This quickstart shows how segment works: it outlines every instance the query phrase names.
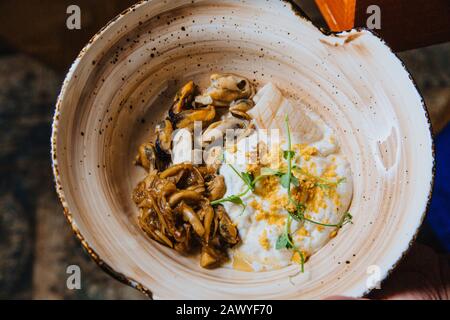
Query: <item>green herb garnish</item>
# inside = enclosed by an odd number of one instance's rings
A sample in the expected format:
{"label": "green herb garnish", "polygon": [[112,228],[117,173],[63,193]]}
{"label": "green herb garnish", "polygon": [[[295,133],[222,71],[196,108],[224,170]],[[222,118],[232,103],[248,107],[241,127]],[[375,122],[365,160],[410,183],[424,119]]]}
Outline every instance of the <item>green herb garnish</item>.
{"label": "green herb garnish", "polygon": [[280,177],[280,182],[282,186],[286,189],[288,189],[288,185],[289,187],[291,183],[293,185],[298,188],[299,184],[299,179],[292,175],[293,174],[289,175],[288,173],[284,174]]}
{"label": "green herb garnish", "polygon": [[295,154],[296,153],[292,150],[285,150],[283,153],[283,157],[286,161],[287,160],[294,158]]}
{"label": "green herb garnish", "polygon": [[211,205],[217,205],[225,202],[229,202],[242,206],[242,213],[245,211],[246,207],[246,206],[241,197],[246,194],[242,194],[238,195],[231,195],[227,197],[217,200],[211,202]]}
{"label": "green herb garnish", "polygon": [[283,174],[284,173],[278,170],[275,170],[270,168],[264,167],[265,168],[261,168],[260,173],[261,176],[276,176],[281,177]]}
{"label": "green herb garnish", "polygon": [[284,233],[278,237],[276,244],[276,248],[277,250],[284,249],[291,249],[292,247],[291,242],[292,244],[292,239],[290,234]]}
{"label": "green herb garnish", "polygon": [[248,188],[241,193],[237,195],[231,195],[227,197],[210,202],[212,206],[217,205],[225,202],[229,202],[240,205],[243,207],[242,213],[246,208],[246,206],[242,199],[242,197],[246,195],[249,191],[254,191],[255,185],[260,179],[264,177],[263,175],[257,176],[259,177],[254,178],[253,174],[246,172],[239,172],[232,164],[227,164],[236,174],[236,175],[242,179]]}
{"label": "green herb garnish", "polygon": [[[291,197],[291,183],[298,186],[298,179],[293,179],[292,170],[292,159],[295,155],[295,153],[292,149],[291,142],[290,127],[289,129],[288,115],[285,119],[286,127],[286,133],[288,141],[288,150],[284,151],[283,156],[287,161],[287,172],[281,176],[280,181],[283,186],[287,189],[288,199],[289,202],[298,205]],[[285,227],[284,233],[281,235],[279,237],[276,244],[276,249],[292,249],[293,251],[298,253],[301,259],[301,272],[304,272],[304,265],[305,259],[304,255],[298,248],[294,243],[292,237],[290,229],[291,229],[292,217],[289,213]]]}

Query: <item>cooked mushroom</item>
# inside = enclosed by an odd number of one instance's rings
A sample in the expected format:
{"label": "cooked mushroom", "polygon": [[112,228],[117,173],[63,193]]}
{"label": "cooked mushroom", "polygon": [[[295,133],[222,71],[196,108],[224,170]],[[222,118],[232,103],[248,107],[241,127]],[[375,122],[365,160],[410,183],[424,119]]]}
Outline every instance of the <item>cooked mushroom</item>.
{"label": "cooked mushroom", "polygon": [[173,130],[172,123],[168,120],[166,119],[157,125],[155,129],[156,137],[156,141],[155,145],[157,153],[166,158],[170,157],[172,141],[172,136]]}
{"label": "cooked mushroom", "polygon": [[158,176],[156,172],[152,173],[154,174],[150,174],[144,179],[145,187],[146,191],[152,191],[156,193],[162,197],[166,197],[169,196],[177,190],[176,187],[175,183],[167,179],[163,179]]}
{"label": "cooked mushroom", "polygon": [[233,245],[237,244],[239,242],[239,238],[237,229],[227,214],[223,206],[219,204],[215,209],[216,214],[218,215],[219,223],[219,232],[221,236],[228,244]]}
{"label": "cooked mushroom", "polygon": [[203,196],[198,193],[194,191],[187,190],[183,190],[173,194],[169,199],[169,203],[172,208],[182,201],[190,203],[195,202],[199,202],[203,200]]}
{"label": "cooked mushroom", "polygon": [[[198,90],[192,81],[186,83],[176,95],[167,119],[158,124],[155,130],[155,143],[146,143],[141,146],[135,161],[150,172],[136,187],[132,196],[139,210],[138,222],[143,231],[151,238],[183,254],[187,254],[201,247],[201,266],[207,268],[218,266],[228,258],[227,249],[239,242],[238,230],[221,205],[213,207],[210,202],[224,197],[226,190],[224,177],[218,174],[218,165],[208,165],[208,163],[198,166],[193,164],[193,132],[195,122],[199,121],[206,129],[197,139],[203,139],[199,151],[203,154],[204,143],[209,144],[206,150],[208,158],[219,158],[223,152],[221,148],[215,149],[215,143],[226,134],[227,129],[237,129],[247,134],[253,130],[247,111],[253,107],[254,88],[247,79],[230,74],[217,74],[211,76],[211,84],[204,95],[194,98]],[[217,117],[215,106],[229,106],[231,115],[223,118],[220,110],[221,120],[211,124]],[[173,165],[166,168],[171,159]]]}
{"label": "cooked mushroom", "polygon": [[184,85],[181,89],[176,95],[174,99],[174,102],[169,112],[171,116],[175,115],[183,111],[184,110],[189,109],[192,102],[194,98],[196,87],[193,81],[189,81],[188,83]]}
{"label": "cooked mushroom", "polygon": [[160,174],[160,178],[164,179],[177,175],[180,171],[185,170],[189,170],[192,168],[192,164],[188,163],[183,163],[175,165],[174,165],[168,168],[162,172]]}
{"label": "cooked mushroom", "polygon": [[157,205],[154,198],[151,194],[148,194],[147,198],[142,201],[142,202],[138,204],[138,207],[147,210],[152,213],[153,217],[157,218],[158,220],[158,224],[160,229],[164,231],[169,230],[169,226],[165,218],[162,214]]}
{"label": "cooked mushroom", "polygon": [[197,167],[198,170],[203,177],[207,177],[206,176],[215,174],[217,172],[217,168],[213,167],[215,166],[210,166],[206,165],[205,166],[201,166]]}
{"label": "cooked mushroom", "polygon": [[213,105],[218,106],[229,106],[232,101],[240,99],[247,99],[251,98],[254,94],[254,88],[248,79],[231,74],[212,74],[210,80],[211,80],[211,84],[204,94],[195,98],[195,102],[201,103],[207,101],[208,97],[210,97]]}
{"label": "cooked mushroom", "polygon": [[217,258],[215,254],[211,254],[207,247],[202,247],[202,250],[200,259],[200,263],[201,267],[206,268],[211,268],[216,265],[218,259]]}
{"label": "cooked mushroom", "polygon": [[203,237],[205,230],[202,223],[200,219],[194,210],[183,201],[179,203],[175,209],[175,211],[179,212],[182,214],[183,218],[185,221],[190,223],[197,234],[198,236]]}
{"label": "cooked mushroom", "polygon": [[195,185],[187,187],[186,190],[192,191],[196,192],[200,194],[203,194],[206,190],[204,185],[202,185],[198,184],[200,185]]}
{"label": "cooked mushroom", "polygon": [[219,121],[215,122],[208,126],[208,127],[204,132],[202,136],[202,141],[204,144],[208,144],[217,140],[223,137],[228,129],[240,129],[245,127],[245,121],[232,117]]}
{"label": "cooked mushroom", "polygon": [[137,204],[142,202],[146,197],[145,183],[146,182],[142,181],[138,183],[138,184],[135,188],[132,194],[132,198],[135,203]]}
{"label": "cooked mushroom", "polygon": [[232,115],[236,117],[248,120],[252,119],[250,115],[247,114],[247,111],[254,107],[255,103],[250,99],[239,99],[241,100],[233,101],[231,104],[229,110]]}
{"label": "cooked mushroom", "polygon": [[205,184],[207,185],[208,197],[209,200],[212,201],[223,198],[226,192],[226,187],[224,177],[221,175],[214,175],[212,179],[208,182]]}
{"label": "cooked mushroom", "polygon": [[200,260],[200,265],[204,268],[213,268],[219,265],[227,258],[225,254],[218,250],[217,250],[210,246],[203,246],[202,249]]}
{"label": "cooked mushroom", "polygon": [[175,244],[174,249],[183,254],[187,254],[191,252],[192,250],[192,246],[193,238],[191,234],[191,232],[192,226],[188,223],[184,223],[182,226],[183,233],[181,237],[180,238],[181,240]]}
{"label": "cooked mushroom", "polygon": [[138,153],[135,160],[135,164],[141,166],[145,169],[150,172],[157,170],[160,165],[160,162],[157,156],[157,153],[155,147],[152,143],[144,143],[139,147],[138,152]]}
{"label": "cooked mushroom", "polygon": [[254,124],[252,123],[247,123],[247,124],[243,129],[239,129],[237,130],[237,134],[236,141],[238,142],[243,139],[249,136],[254,132],[255,128]]}
{"label": "cooked mushroom", "polygon": [[173,245],[172,241],[161,232],[157,229],[155,229],[154,232],[163,242],[163,244],[165,244],[170,247],[173,247]]}
{"label": "cooked mushroom", "polygon": [[139,224],[149,237],[184,254],[188,254],[196,248],[196,243],[202,246],[201,266],[211,268],[219,265],[227,259],[227,248],[239,242],[238,231],[226,213],[223,206],[212,207],[208,198],[213,199],[222,197],[225,192],[225,185],[223,177],[218,175],[212,167],[203,166],[197,167],[189,163],[183,163],[171,167],[160,173],[153,171],[141,182],[137,186],[133,194],[133,198],[139,209]]}
{"label": "cooked mushroom", "polygon": [[[213,224],[215,213],[213,207],[207,202],[203,202],[198,213],[203,222],[203,224],[205,231],[203,239],[205,243],[209,243],[210,237],[214,235]],[[213,231],[213,233],[210,232]]]}
{"label": "cooked mushroom", "polygon": [[191,130],[193,130],[194,126],[194,122],[199,121],[204,125],[210,122],[215,118],[216,114],[214,106],[210,105],[210,106],[204,108],[187,110],[181,112],[175,115],[172,119],[175,125],[175,127],[179,129],[184,128]]}
{"label": "cooked mushroom", "polygon": [[144,231],[152,238],[157,241],[170,247],[173,247],[173,242],[160,230],[164,230],[165,226],[161,225],[161,217],[158,217],[157,213],[154,209],[153,204],[151,204],[151,207],[140,207],[140,215],[138,219],[139,224]]}
{"label": "cooked mushroom", "polygon": [[205,183],[203,176],[196,166],[192,166],[181,182],[178,186],[181,188],[185,189],[190,187],[203,186],[204,186],[204,181]]}

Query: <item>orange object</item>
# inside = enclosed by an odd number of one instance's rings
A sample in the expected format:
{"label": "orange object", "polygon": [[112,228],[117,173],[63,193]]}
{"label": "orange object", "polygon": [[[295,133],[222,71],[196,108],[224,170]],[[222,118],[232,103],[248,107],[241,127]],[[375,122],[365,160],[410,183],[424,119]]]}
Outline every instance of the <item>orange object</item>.
{"label": "orange object", "polygon": [[331,31],[339,31],[346,30],[350,29],[354,27],[355,20],[355,16],[356,0],[316,0],[316,3]]}
{"label": "orange object", "polygon": [[[348,30],[357,27],[369,27],[367,22],[377,19],[379,27],[375,30],[391,47],[395,51],[402,51],[450,41],[450,0],[387,0],[315,0],[315,1],[325,20],[330,30],[338,32]],[[378,8],[377,13],[373,8]]]}

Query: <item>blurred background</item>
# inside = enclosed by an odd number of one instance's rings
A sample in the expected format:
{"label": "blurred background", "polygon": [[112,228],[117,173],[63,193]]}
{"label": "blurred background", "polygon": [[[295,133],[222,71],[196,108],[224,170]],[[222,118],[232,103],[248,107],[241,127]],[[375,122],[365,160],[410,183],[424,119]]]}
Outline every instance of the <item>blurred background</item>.
{"label": "blurred background", "polygon": [[[82,47],[108,21],[135,2],[131,0],[0,0],[0,214],[0,298],[17,299],[144,299],[143,295],[110,277],[99,268],[83,250],[69,228],[54,190],[50,154],[51,121],[56,99],[66,72]],[[424,97],[431,119],[435,136],[437,169],[433,198],[428,215],[417,241],[427,244],[440,253],[448,253],[450,249],[450,170],[447,164],[450,163],[450,52],[450,42],[399,52],[399,56],[410,71]],[[82,290],[68,290],[66,286],[66,267],[74,264],[80,266],[82,274]],[[67,6],[77,4],[81,10],[81,30],[70,30],[66,28]],[[313,0],[299,0],[298,3],[316,24],[328,28]]]}

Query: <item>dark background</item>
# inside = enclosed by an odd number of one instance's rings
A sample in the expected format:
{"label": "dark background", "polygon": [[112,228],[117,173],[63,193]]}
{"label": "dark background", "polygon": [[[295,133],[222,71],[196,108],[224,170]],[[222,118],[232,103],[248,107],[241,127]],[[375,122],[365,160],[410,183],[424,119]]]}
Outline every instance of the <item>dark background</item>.
{"label": "dark background", "polygon": [[[63,78],[71,63],[88,39],[113,17],[134,2],[130,0],[40,0],[0,0],[0,213],[0,298],[26,299],[139,299],[144,298],[140,293],[116,281],[101,271],[82,249],[77,240],[73,236],[63,214],[54,190],[50,158],[50,145],[51,123],[54,106]],[[450,43],[399,53],[400,57],[413,75],[426,102],[436,136],[437,172],[433,202],[425,224],[419,236],[419,241],[429,245],[441,253],[449,252],[450,246],[449,215],[450,211],[449,172],[447,165],[450,161],[450,96]],[[73,264],[80,265],[82,273],[82,290],[68,290],[66,286],[66,267]],[[82,29],[70,31],[66,27],[66,7],[76,3],[81,9]],[[297,1],[318,24],[323,23],[311,1]]]}

